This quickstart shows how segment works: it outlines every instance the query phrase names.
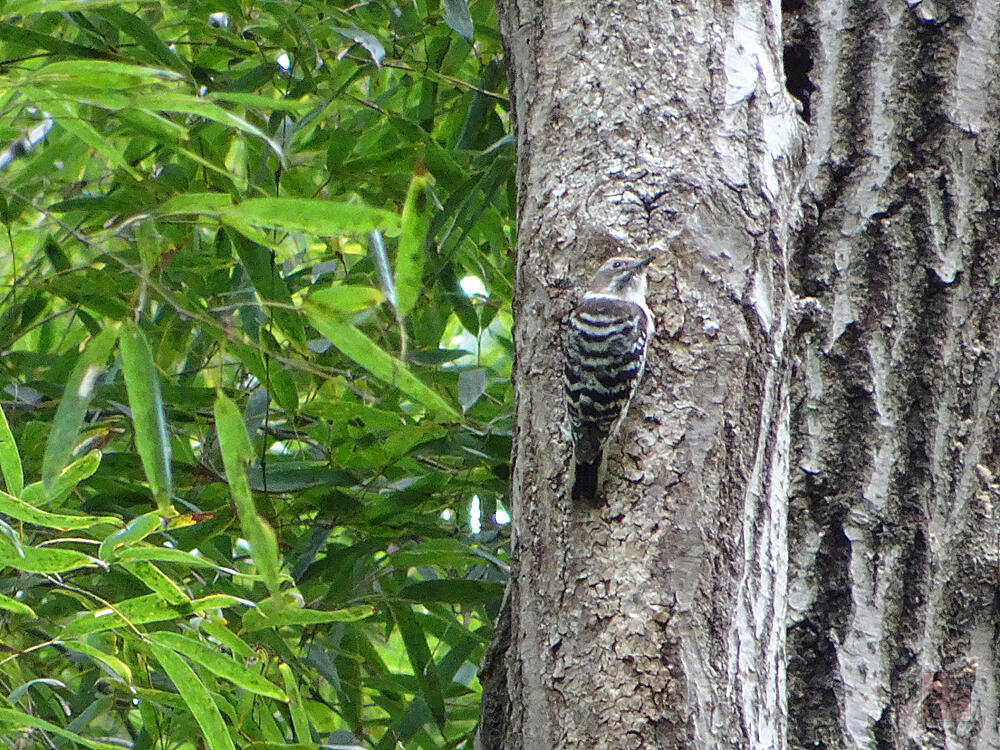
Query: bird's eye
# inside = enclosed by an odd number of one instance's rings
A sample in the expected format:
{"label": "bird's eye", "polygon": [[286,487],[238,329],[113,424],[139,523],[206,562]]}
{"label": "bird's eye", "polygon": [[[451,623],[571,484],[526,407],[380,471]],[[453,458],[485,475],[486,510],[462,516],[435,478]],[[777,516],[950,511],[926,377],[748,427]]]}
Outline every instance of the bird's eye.
{"label": "bird's eye", "polygon": [[612,265],[613,268],[618,269],[622,268],[625,264],[621,261],[615,261]]}

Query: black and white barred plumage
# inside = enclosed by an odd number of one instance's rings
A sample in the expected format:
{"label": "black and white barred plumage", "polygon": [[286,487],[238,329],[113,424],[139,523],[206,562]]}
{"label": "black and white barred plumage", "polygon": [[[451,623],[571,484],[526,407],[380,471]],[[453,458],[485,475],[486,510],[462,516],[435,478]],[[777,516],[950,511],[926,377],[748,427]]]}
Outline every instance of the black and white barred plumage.
{"label": "black and white barred plumage", "polygon": [[645,367],[647,344],[653,332],[653,319],[645,301],[646,269],[652,258],[638,259],[621,257],[609,260],[599,269],[587,292],[569,318],[569,330],[564,349],[564,385],[574,447],[576,468],[572,497],[594,503],[598,502],[606,444],[613,439],[625,418],[629,404],[637,389]]}

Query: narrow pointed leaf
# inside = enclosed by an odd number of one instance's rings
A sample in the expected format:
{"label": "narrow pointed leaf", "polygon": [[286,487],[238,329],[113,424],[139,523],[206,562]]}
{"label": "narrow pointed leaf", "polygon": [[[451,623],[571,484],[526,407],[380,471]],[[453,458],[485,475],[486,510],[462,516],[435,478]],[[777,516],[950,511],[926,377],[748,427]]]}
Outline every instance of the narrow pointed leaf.
{"label": "narrow pointed leaf", "polygon": [[173,605],[166,602],[158,594],[150,594],[119,602],[112,608],[101,608],[81,615],[69,623],[60,633],[60,638],[65,639],[110,629],[128,624],[136,625],[182,618],[212,610],[237,605],[246,605],[244,601],[228,595],[211,595],[179,605]]}
{"label": "narrow pointed leaf", "polygon": [[51,487],[55,478],[67,465],[76,447],[87,409],[94,391],[96,380],[108,357],[118,335],[118,325],[110,325],[90,341],[80,356],[68,380],[50,429],[42,462],[42,479],[47,489]]}
{"label": "narrow pointed leaf", "polygon": [[353,233],[365,233],[376,229],[395,234],[400,230],[400,216],[391,212],[363,205],[333,202],[317,199],[275,198],[248,199],[226,212],[222,215],[254,225],[289,231],[300,231],[319,236],[336,236]]}
{"label": "narrow pointed leaf", "polygon": [[401,315],[406,315],[412,310],[422,290],[424,259],[424,247],[430,223],[429,200],[426,175],[421,174],[413,177],[409,186],[401,217],[401,229],[396,260],[395,279],[398,297],[398,308]]}
{"label": "narrow pointed leaf", "polygon": [[378,378],[397,387],[410,398],[443,416],[460,420],[460,414],[440,396],[421,381],[409,370],[407,364],[385,352],[353,325],[328,314],[322,307],[307,300],[302,304],[313,326],[339,350]]}
{"label": "narrow pointed leaf", "polygon": [[280,626],[295,625],[305,626],[335,622],[351,622],[367,618],[373,614],[373,607],[366,605],[352,607],[336,610],[324,611],[308,609],[293,609],[281,610],[264,616],[258,611],[250,612],[245,615],[243,624],[246,631],[251,631]]}
{"label": "narrow pointed leaf", "polygon": [[151,350],[143,332],[134,325],[129,324],[122,331],[120,338],[122,365],[135,431],[136,446],[141,458],[145,472],[160,513],[164,515],[170,515],[170,496],[172,489],[169,440],[158,374],[154,365]]}
{"label": "narrow pointed leaf", "polygon": [[156,643],[183,655],[207,669],[214,674],[248,691],[282,701],[288,701],[288,696],[280,688],[243,663],[238,663],[222,653],[217,648],[190,637],[172,632],[163,631],[149,635],[151,639]]}
{"label": "narrow pointed leaf", "polygon": [[7,491],[16,496],[20,494],[23,489],[23,470],[19,453],[14,438],[2,409],[0,407],[0,467]]}
{"label": "narrow pointed leaf", "polygon": [[34,611],[26,605],[6,595],[0,595],[0,609],[6,610],[13,613],[23,615],[30,617],[36,617]]}
{"label": "narrow pointed leaf", "polygon": [[37,526],[62,530],[68,530],[89,528],[101,524],[110,524],[116,526],[121,526],[120,519],[110,516],[81,516],[51,513],[45,511],[4,492],[0,491],[0,513]]}
{"label": "narrow pointed leaf", "polygon": [[236,750],[224,720],[213,698],[193,670],[184,660],[169,649],[158,644],[154,640],[151,644],[151,651],[177,689],[187,707],[203,732],[207,746],[215,750]]}
{"label": "narrow pointed leaf", "polygon": [[385,298],[380,291],[371,287],[344,284],[311,291],[309,297],[312,303],[325,309],[328,315],[350,315],[372,306],[380,304]]}
{"label": "narrow pointed leaf", "polygon": [[8,566],[22,571],[36,573],[60,573],[84,567],[97,567],[97,562],[92,558],[80,552],[49,547],[43,548],[24,546],[19,550],[5,538],[0,537],[0,567]]}
{"label": "narrow pointed leaf", "polygon": [[0,723],[9,726],[15,730],[22,731],[29,727],[42,730],[70,740],[78,745],[96,750],[121,750],[119,745],[90,740],[82,736],[64,729],[53,723],[13,708],[0,707]]}
{"label": "narrow pointed leaf", "polygon": [[215,414],[220,448],[232,498],[242,526],[244,535],[250,545],[251,556],[270,592],[276,592],[280,585],[280,567],[276,540],[273,530],[256,511],[247,477],[246,466],[253,458],[253,450],[241,415],[233,402],[221,393],[215,403]]}
{"label": "narrow pointed leaf", "polygon": [[187,603],[190,599],[176,583],[150,562],[142,561],[138,562],[119,562],[118,565],[138,579],[154,592],[158,594],[168,603],[176,605]]}
{"label": "narrow pointed leaf", "polygon": [[158,512],[150,512],[135,518],[126,525],[126,527],[109,535],[101,544],[97,555],[103,560],[114,560],[114,552],[116,547],[141,540],[158,530],[162,529],[161,517]]}
{"label": "narrow pointed leaf", "polygon": [[285,690],[289,697],[289,706],[295,738],[300,743],[310,742],[312,738],[307,714],[301,698],[295,676],[287,663],[280,663],[279,670],[284,682]]}
{"label": "narrow pointed leaf", "polygon": [[24,87],[25,94],[41,104],[59,125],[72,136],[88,146],[106,159],[109,164],[121,170],[138,182],[143,178],[139,175],[124,158],[120,149],[103,137],[80,113],[77,105],[61,98],[56,98],[47,92],[33,87]]}
{"label": "narrow pointed leaf", "polygon": [[407,604],[393,604],[389,607],[404,643],[407,654],[423,696],[437,725],[443,728],[445,721],[445,707],[441,683],[423,631]]}

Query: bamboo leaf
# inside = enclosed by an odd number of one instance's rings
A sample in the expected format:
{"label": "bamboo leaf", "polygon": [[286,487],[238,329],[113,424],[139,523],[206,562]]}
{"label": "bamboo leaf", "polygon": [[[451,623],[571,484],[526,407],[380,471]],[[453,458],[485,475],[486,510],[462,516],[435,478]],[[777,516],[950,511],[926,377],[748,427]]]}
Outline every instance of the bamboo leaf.
{"label": "bamboo leaf", "polygon": [[423,631],[408,604],[390,604],[389,607],[403,640],[407,655],[421,689],[421,693],[427,703],[432,715],[439,727],[443,727],[445,722],[445,707],[442,686]]}
{"label": "bamboo leaf", "polygon": [[166,601],[174,605],[187,603],[190,599],[176,583],[150,562],[142,561],[138,562],[118,562],[119,566],[138,579],[154,592],[160,595]]}
{"label": "bamboo leaf", "polygon": [[273,594],[280,586],[280,569],[276,540],[273,530],[258,514],[253,501],[245,467],[253,457],[253,449],[240,413],[232,401],[220,393],[215,404],[215,415],[220,447],[231,494],[246,538],[250,546],[251,556],[267,587]]}
{"label": "bamboo leaf", "polygon": [[303,305],[311,324],[340,351],[380,379],[397,387],[410,398],[443,416],[460,420],[460,414],[440,396],[423,383],[410,371],[405,363],[385,352],[353,325],[328,314],[322,307],[307,299]]}
{"label": "bamboo leaf", "polygon": [[367,618],[373,614],[373,608],[367,605],[361,605],[342,609],[327,611],[304,609],[289,609],[277,611],[264,616],[257,610],[248,613],[244,618],[244,626],[247,631],[253,631],[268,628],[292,625],[304,626],[336,622],[351,622]]}
{"label": "bamboo leaf", "polygon": [[61,128],[73,137],[84,143],[105,158],[109,164],[121,170],[138,182],[143,178],[139,175],[124,158],[120,149],[106,139],[91,125],[81,115],[77,104],[30,86],[26,86],[21,90],[29,97],[43,106]]}
{"label": "bamboo leaf", "polygon": [[16,614],[23,615],[34,618],[36,616],[33,610],[25,604],[5,595],[0,595],[0,608],[12,612]]}
{"label": "bamboo leaf", "polygon": [[108,5],[118,4],[112,0],[12,0],[3,7],[3,14],[7,17],[43,12],[60,12],[89,11],[95,8]]}
{"label": "bamboo leaf", "polygon": [[[138,16],[126,11],[119,6],[115,5],[98,10],[98,14],[123,31],[135,40],[162,64],[169,68],[188,74],[186,63],[157,35],[155,31]],[[182,75],[177,77],[181,80],[186,76]]]}
{"label": "bamboo leaf", "polygon": [[418,174],[412,178],[403,207],[401,219],[401,231],[397,253],[395,272],[395,280],[398,297],[398,308],[401,315],[406,315],[412,310],[422,290],[424,258],[424,248],[430,223],[429,200],[426,175]]}
{"label": "bamboo leaf", "polygon": [[128,523],[124,528],[109,535],[100,545],[98,556],[103,560],[109,561],[113,559],[115,548],[120,545],[125,545],[138,541],[155,532],[162,529],[162,522],[159,513],[154,511],[137,517]]}
{"label": "bamboo leaf", "polygon": [[207,669],[214,674],[250,692],[283,701],[289,701],[286,693],[265,678],[242,663],[238,663],[203,642],[187,636],[162,630],[149,636],[156,643],[183,655]]}
{"label": "bamboo leaf", "polygon": [[15,496],[20,494],[23,489],[23,470],[19,453],[12,433],[2,408],[0,408],[0,469],[8,492]]}
{"label": "bamboo leaf", "polygon": [[63,642],[67,648],[77,651],[91,658],[104,664],[118,677],[127,685],[131,686],[133,682],[132,672],[129,666],[116,657],[101,650],[87,643],[77,641]]}
{"label": "bamboo leaf", "polygon": [[221,713],[211,695],[189,665],[171,650],[153,641],[150,645],[152,652],[176,688],[201,729],[208,746],[214,750],[236,750]]}
{"label": "bamboo leaf", "polygon": [[359,234],[378,229],[390,233],[398,233],[400,229],[400,217],[396,214],[380,209],[358,204],[341,203],[316,199],[278,198],[261,198],[246,200],[223,213],[223,219],[230,218],[253,225],[289,231],[302,231],[318,236],[339,236],[345,234]]}
{"label": "bamboo leaf", "polygon": [[170,500],[172,486],[169,439],[158,375],[146,337],[135,325],[129,324],[121,331],[120,344],[122,356],[122,369],[126,384],[135,432],[136,446],[142,460],[147,479],[161,515],[172,515]]}
{"label": "bamboo leaf", "polygon": [[289,665],[283,662],[278,667],[284,682],[285,690],[289,697],[290,705],[289,704],[295,738],[299,743],[306,743],[312,740],[307,714],[300,695],[295,677]]}
{"label": "bamboo leaf", "polygon": [[0,566],[8,566],[22,571],[34,573],[60,573],[85,567],[97,567],[98,563],[91,557],[76,551],[47,547],[43,548],[24,546],[19,550],[7,539],[0,537]]}
{"label": "bamboo leaf", "polygon": [[181,605],[173,605],[166,602],[157,594],[149,594],[120,602],[112,608],[103,608],[84,613],[69,623],[60,633],[60,637],[66,639],[123,626],[128,622],[132,626],[181,618],[239,604],[246,606],[247,602],[232,596],[218,594],[206,596]]}
{"label": "bamboo leaf", "polygon": [[385,298],[380,291],[371,287],[342,284],[340,285],[310,291],[309,298],[312,303],[318,307],[323,308],[328,316],[344,316],[352,314],[381,303]]}
{"label": "bamboo leaf", "polygon": [[64,729],[52,723],[17,709],[0,707],[0,724],[5,724],[17,731],[23,731],[28,727],[42,730],[65,738],[92,750],[121,750],[118,745],[94,741]]}
{"label": "bamboo leaf", "polygon": [[51,488],[56,477],[69,462],[77,443],[87,409],[93,394],[97,378],[118,336],[118,325],[109,325],[89,343],[79,358],[69,377],[50,429],[42,462],[42,480],[46,488]]}
{"label": "bamboo leaf", "polygon": [[187,551],[167,547],[143,546],[120,549],[115,552],[115,559],[122,562],[145,561],[153,561],[177,564],[195,568],[210,568],[233,575],[238,574],[235,570],[222,566],[215,562]]}
{"label": "bamboo leaf", "polygon": [[62,530],[84,529],[103,524],[122,526],[119,518],[108,516],[81,516],[52,513],[45,511],[4,492],[0,491],[0,513],[37,526]]}

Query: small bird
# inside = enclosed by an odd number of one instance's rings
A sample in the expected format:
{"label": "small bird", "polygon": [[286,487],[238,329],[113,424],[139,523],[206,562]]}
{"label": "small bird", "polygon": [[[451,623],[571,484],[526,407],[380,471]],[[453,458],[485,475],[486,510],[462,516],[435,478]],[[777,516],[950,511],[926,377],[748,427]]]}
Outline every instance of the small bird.
{"label": "small bird", "polygon": [[572,497],[597,506],[603,470],[605,448],[620,428],[644,371],[648,342],[654,331],[653,317],[646,303],[647,268],[655,256],[642,258],[618,257],[607,260],[598,270],[584,296],[569,318],[569,331],[564,348],[564,386],[574,448],[576,469]]}

